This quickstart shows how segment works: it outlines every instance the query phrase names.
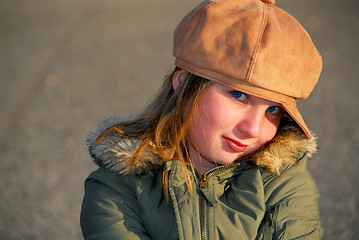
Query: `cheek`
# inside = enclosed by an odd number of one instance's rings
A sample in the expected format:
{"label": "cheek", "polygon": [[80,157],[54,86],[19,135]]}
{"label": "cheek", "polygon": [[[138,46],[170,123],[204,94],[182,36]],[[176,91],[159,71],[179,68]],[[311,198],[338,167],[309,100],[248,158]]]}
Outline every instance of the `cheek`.
{"label": "cheek", "polygon": [[208,124],[206,120],[204,119],[205,117],[200,108],[193,113],[192,114],[190,123],[189,130],[190,143],[198,147],[198,143],[200,143],[202,138],[203,140],[206,136],[205,137],[206,132],[205,129],[207,124]]}
{"label": "cheek", "polygon": [[194,143],[202,144],[204,147],[206,140],[209,146],[213,141],[217,141],[223,130],[231,126],[234,118],[233,113],[233,107],[230,102],[215,86],[211,86],[203,96],[202,96],[200,101],[199,101],[197,110],[193,113],[190,125],[190,135],[193,144]]}
{"label": "cheek", "polygon": [[206,138],[211,136],[211,129],[212,131],[215,124],[215,123],[211,117],[209,116],[209,112],[200,107],[193,115],[190,124],[190,131],[191,139],[195,142],[201,139]]}
{"label": "cheek", "polygon": [[206,138],[207,140],[216,138],[217,135],[220,134],[220,131],[223,127],[223,120],[224,122],[223,116],[226,117],[225,114],[218,110],[223,109],[215,105],[207,104],[203,104],[199,106],[196,112],[193,113],[192,118],[190,124],[190,136],[192,140],[192,143],[197,144],[201,144]]}
{"label": "cheek", "polygon": [[262,144],[265,144],[273,139],[277,131],[278,127],[279,124],[274,123],[267,121],[269,122],[265,122],[264,126],[262,128],[262,133],[259,141],[261,145]]}

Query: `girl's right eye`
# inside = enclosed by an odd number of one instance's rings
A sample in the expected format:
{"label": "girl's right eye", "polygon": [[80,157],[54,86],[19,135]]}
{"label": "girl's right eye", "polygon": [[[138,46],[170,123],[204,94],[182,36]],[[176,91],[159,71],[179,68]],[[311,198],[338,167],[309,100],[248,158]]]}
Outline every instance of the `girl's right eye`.
{"label": "girl's right eye", "polygon": [[233,96],[234,97],[239,100],[242,101],[246,101],[247,97],[245,94],[239,91],[232,91],[231,93]]}

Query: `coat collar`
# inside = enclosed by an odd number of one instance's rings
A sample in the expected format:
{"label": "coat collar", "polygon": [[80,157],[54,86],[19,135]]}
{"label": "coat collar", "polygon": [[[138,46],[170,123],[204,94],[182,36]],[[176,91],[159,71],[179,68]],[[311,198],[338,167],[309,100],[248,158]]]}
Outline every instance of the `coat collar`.
{"label": "coat collar", "polygon": [[[102,142],[97,143],[98,137],[106,130],[124,121],[118,118],[110,118],[100,125],[96,131],[89,134],[88,143],[90,153],[97,165],[101,167],[120,174],[142,174],[163,168],[164,162],[160,157],[150,150],[146,150],[132,168],[130,163],[140,143],[140,139],[135,139],[125,138],[121,133],[117,132],[112,133],[105,138]],[[287,125],[281,128],[274,140],[269,143],[261,150],[252,155],[248,160],[257,166],[265,169],[269,172],[279,174],[281,170],[296,163],[296,162],[303,154],[307,154],[309,158],[317,151],[317,141],[314,135],[312,139],[308,139],[300,129],[288,123]]]}

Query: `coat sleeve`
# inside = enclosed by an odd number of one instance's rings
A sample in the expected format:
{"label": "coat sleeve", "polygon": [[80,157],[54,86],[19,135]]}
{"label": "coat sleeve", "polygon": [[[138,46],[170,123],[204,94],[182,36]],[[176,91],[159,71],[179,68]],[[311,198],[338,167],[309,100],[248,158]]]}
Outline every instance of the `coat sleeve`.
{"label": "coat sleeve", "polygon": [[[124,240],[146,240],[150,239],[142,223],[140,212],[140,208],[134,193],[126,183],[119,183],[115,176],[111,176],[111,174],[106,174],[102,173],[100,180],[98,177],[92,178],[91,176],[85,181],[85,195],[83,200],[80,219],[83,235],[86,240],[98,240],[102,239],[111,240],[119,239]],[[95,172],[94,176],[99,174]],[[113,188],[111,185],[117,186]]]}
{"label": "coat sleeve", "polygon": [[284,240],[295,239],[309,239],[314,240],[321,239],[323,235],[323,230],[320,223],[319,204],[320,195],[316,185],[307,167],[307,158],[305,157],[297,163],[274,180],[268,183],[271,193],[267,203],[272,206],[268,220],[268,225],[272,228],[273,232],[272,239]]}

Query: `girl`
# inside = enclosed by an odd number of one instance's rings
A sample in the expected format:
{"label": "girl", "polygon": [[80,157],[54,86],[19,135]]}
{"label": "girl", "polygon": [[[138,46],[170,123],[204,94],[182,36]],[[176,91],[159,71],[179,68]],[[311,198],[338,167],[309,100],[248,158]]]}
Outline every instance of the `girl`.
{"label": "girl", "polygon": [[274,0],[207,0],[188,13],[176,28],[174,36],[174,52],[176,68],[166,79],[157,97],[143,112],[128,120],[108,119],[96,132],[91,134],[88,141],[91,155],[100,167],[88,177],[85,183],[85,193],[81,214],[81,225],[85,239],[308,239],[320,239],[323,233],[320,225],[318,205],[319,193],[307,168],[307,161],[316,151],[316,140],[309,130],[296,107],[296,98],[307,98],[318,80],[322,66],[321,58],[309,36],[298,22],[287,13],[274,6]]}

